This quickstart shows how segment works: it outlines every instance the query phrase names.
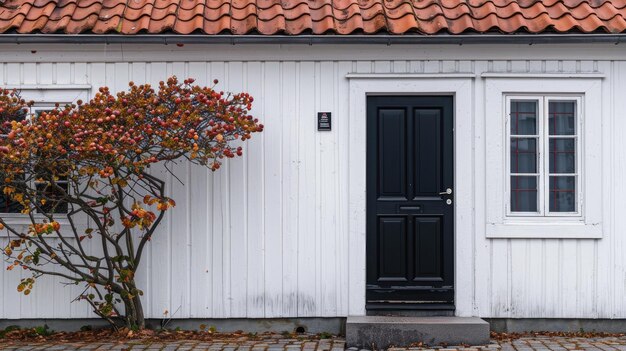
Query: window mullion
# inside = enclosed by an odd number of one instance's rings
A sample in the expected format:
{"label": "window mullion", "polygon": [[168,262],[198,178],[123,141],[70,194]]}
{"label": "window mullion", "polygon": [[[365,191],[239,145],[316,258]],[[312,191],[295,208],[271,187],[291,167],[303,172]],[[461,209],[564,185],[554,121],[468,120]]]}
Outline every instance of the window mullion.
{"label": "window mullion", "polygon": [[508,96],[505,99],[505,125],[504,129],[505,139],[505,169],[505,191],[504,198],[506,199],[504,202],[505,206],[504,213],[508,215],[509,212],[512,211],[511,198],[512,194],[511,183],[512,178],[511,165],[511,134],[512,134],[510,130],[511,126],[511,120],[510,116],[511,110],[511,100]]}
{"label": "window mullion", "polygon": [[582,213],[584,204],[582,177],[582,161],[583,155],[582,144],[582,140],[584,128],[584,124],[582,106],[582,102],[579,96],[576,100],[576,116],[577,120],[575,126],[576,124],[575,155],[575,167],[574,169],[576,173],[575,182],[577,199],[576,204],[576,209],[577,213]]}
{"label": "window mullion", "polygon": [[540,145],[539,158],[539,163],[540,167],[539,174],[539,194],[538,198],[540,202],[541,216],[545,216],[547,212],[547,203],[546,192],[547,187],[546,178],[547,165],[546,161],[548,158],[546,154],[548,150],[546,134],[548,129],[547,123],[547,119],[545,116],[547,110],[545,96],[540,99],[540,109],[538,118],[540,119],[539,123],[540,127],[538,144]]}
{"label": "window mullion", "polygon": [[543,211],[543,216],[548,216],[550,213],[550,107],[550,98],[547,96],[543,96],[543,113],[541,117],[543,122],[543,135],[542,133],[544,153],[543,162],[543,171],[542,175],[543,193],[542,192],[544,206]]}

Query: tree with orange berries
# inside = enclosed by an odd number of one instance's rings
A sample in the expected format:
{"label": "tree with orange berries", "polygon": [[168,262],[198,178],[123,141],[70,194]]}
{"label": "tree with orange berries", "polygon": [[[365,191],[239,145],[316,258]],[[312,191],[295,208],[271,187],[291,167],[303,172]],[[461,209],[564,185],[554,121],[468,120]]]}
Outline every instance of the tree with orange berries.
{"label": "tree with orange berries", "polygon": [[5,197],[16,204],[29,225],[17,225],[0,213],[0,229],[7,232],[10,240],[3,251],[11,269],[18,268],[32,273],[21,281],[17,289],[26,295],[30,293],[37,278],[48,275],[61,277],[68,283],[84,286],[85,290],[77,299],[87,301],[96,313],[116,327],[145,328],[145,321],[140,297],[143,293],[134,280],[145,250],[166,212],[176,204],[166,193],[162,173],[153,171],[156,164],[167,172],[180,161],[203,165],[215,172],[225,159],[242,155],[242,142],[264,128],[249,114],[253,98],[246,93],[228,94],[194,84],[193,78],[180,83],[175,76],[157,86],[129,84],[130,90],[113,95],[105,86],[88,102],[77,101],[75,105],[61,106],[36,116],[29,111],[32,104],[22,99],[17,91],[0,90],[0,169],[1,189]]}

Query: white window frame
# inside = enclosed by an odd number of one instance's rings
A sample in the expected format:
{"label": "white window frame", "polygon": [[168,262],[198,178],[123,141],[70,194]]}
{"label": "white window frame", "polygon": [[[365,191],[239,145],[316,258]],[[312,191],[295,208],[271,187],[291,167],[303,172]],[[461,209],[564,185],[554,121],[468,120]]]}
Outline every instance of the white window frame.
{"label": "white window frame", "polygon": [[[31,114],[38,110],[51,110],[57,103],[61,106],[74,103],[78,100],[88,101],[90,96],[91,85],[75,84],[71,85],[7,85],[2,87],[10,90],[15,89],[19,91],[23,99],[27,101],[33,101],[34,105],[28,113]],[[30,218],[26,214],[18,213],[1,213],[6,223],[10,225],[20,225],[27,226],[31,224]],[[60,213],[57,221],[62,224],[68,224],[68,220]],[[78,226],[87,223],[87,218],[81,218],[75,222]],[[34,213],[35,218],[45,219],[44,214],[38,213]],[[6,236],[6,229],[0,232],[0,237]]]}
{"label": "white window frame", "polygon": [[[565,75],[561,76],[540,77],[520,74],[514,77],[495,76],[483,77],[485,97],[484,103],[485,119],[485,172],[486,176],[485,213],[486,220],[485,237],[490,238],[582,238],[597,239],[602,237],[603,194],[602,157],[603,123],[604,113],[602,93],[603,76],[583,76],[573,77]],[[562,213],[546,216],[510,215],[508,211],[510,182],[509,173],[509,126],[506,122],[507,100],[508,96],[517,97],[542,96],[560,98],[580,97],[579,121],[580,125],[579,144],[580,154],[578,188],[579,213],[566,215]]]}
{"label": "white window frame", "polygon": [[[583,184],[583,158],[584,152],[582,138],[584,134],[583,127],[583,96],[576,94],[547,95],[535,94],[518,95],[512,94],[505,94],[505,110],[504,114],[506,129],[506,170],[507,178],[505,184],[505,196],[507,200],[505,204],[507,217],[581,217],[584,197]],[[537,173],[528,176],[538,176],[537,188],[538,212],[515,212],[511,210],[511,179],[512,175],[511,168],[511,140],[515,137],[523,138],[527,136],[520,135],[512,136],[511,131],[511,105],[512,101],[537,101],[537,136],[528,136],[528,138],[537,138]],[[549,207],[549,183],[551,175],[562,176],[575,176],[576,210],[572,212],[550,212]],[[551,138],[575,138],[575,173],[569,174],[558,174],[549,172],[549,142]],[[575,101],[576,132],[573,136],[549,136],[549,102]],[[520,176],[525,174],[514,173]]]}

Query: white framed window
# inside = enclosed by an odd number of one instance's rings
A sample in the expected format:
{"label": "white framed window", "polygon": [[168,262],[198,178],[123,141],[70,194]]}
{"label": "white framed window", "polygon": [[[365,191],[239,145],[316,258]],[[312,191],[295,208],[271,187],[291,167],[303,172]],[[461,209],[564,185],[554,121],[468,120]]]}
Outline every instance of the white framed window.
{"label": "white framed window", "polygon": [[[34,180],[34,186],[43,194],[45,194],[46,202],[41,207],[41,212],[60,214],[67,213],[68,209],[67,203],[59,202],[54,201],[55,195],[59,190],[56,188],[49,185],[50,183],[44,179],[38,180]],[[11,199],[10,196],[0,193],[0,214],[14,216],[17,218],[23,217],[22,212],[23,207],[20,203]],[[40,117],[41,113],[50,111],[55,108],[54,104],[46,103],[37,103],[31,107],[25,118],[35,118]],[[65,191],[69,191],[69,182],[65,179],[58,179],[54,182],[59,186],[65,189]],[[0,138],[6,138],[7,134],[0,134]],[[44,174],[41,178],[47,178]]]}
{"label": "white framed window", "polygon": [[506,134],[508,139],[506,154],[507,160],[506,205],[506,215],[514,217],[549,217],[582,216],[582,176],[581,172],[582,156],[582,97],[574,95],[507,95],[505,101]]}
{"label": "white framed window", "polygon": [[[8,89],[15,89],[19,91],[22,98],[28,101],[35,101],[27,116],[39,116],[42,112],[52,110],[57,103],[61,106],[73,103],[78,100],[88,101],[90,95],[91,85],[85,84],[56,84],[52,85],[40,84],[34,85],[8,85],[2,87]],[[0,212],[7,223],[15,225],[26,225],[30,224],[30,220],[27,215],[21,213],[21,208],[18,204],[12,203],[0,194]],[[66,206],[57,206],[55,213],[59,215],[57,221],[65,224],[68,221],[64,217],[68,210]],[[87,219],[82,217],[76,217],[75,222],[81,225],[87,223]],[[69,187],[66,181],[60,179],[56,183]],[[46,182],[42,182],[38,185],[36,181],[36,186],[45,187],[47,186]],[[44,208],[51,207],[52,204],[48,203]],[[1,231],[0,237],[4,235],[5,231]],[[34,216],[44,216],[39,213]],[[10,209],[6,206],[14,206]]]}
{"label": "white framed window", "polygon": [[521,75],[513,77],[484,77],[485,185],[485,237],[490,238],[587,238],[594,239],[602,237],[603,199],[603,118],[602,77],[597,76],[563,77],[558,76],[538,77]]}

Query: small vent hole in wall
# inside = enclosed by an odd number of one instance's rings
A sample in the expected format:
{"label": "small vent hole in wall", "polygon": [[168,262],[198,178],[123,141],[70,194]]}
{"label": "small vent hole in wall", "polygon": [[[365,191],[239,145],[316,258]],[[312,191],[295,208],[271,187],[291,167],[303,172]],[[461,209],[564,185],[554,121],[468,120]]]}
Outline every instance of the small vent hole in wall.
{"label": "small vent hole in wall", "polygon": [[306,332],[306,328],[302,326],[299,326],[295,328],[295,333],[301,334]]}

